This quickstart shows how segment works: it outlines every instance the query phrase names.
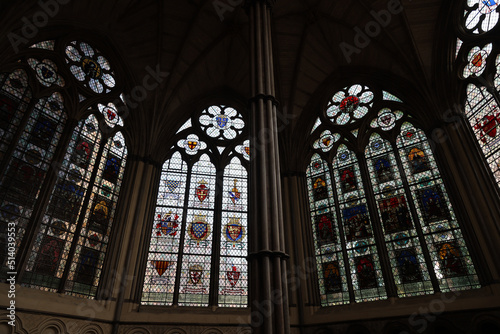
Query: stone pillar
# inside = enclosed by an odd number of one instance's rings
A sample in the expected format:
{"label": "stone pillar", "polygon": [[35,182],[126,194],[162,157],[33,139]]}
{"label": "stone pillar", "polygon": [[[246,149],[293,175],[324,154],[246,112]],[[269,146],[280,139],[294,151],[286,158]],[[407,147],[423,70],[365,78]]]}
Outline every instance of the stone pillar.
{"label": "stone pillar", "polygon": [[253,333],[289,333],[288,293],[286,276],[288,256],[285,252],[285,246],[278,143],[277,116],[271,34],[271,9],[276,1],[264,0],[248,0],[246,4],[250,19],[251,59],[251,146],[250,181],[249,246],[250,286],[250,300],[252,311],[251,317]]}

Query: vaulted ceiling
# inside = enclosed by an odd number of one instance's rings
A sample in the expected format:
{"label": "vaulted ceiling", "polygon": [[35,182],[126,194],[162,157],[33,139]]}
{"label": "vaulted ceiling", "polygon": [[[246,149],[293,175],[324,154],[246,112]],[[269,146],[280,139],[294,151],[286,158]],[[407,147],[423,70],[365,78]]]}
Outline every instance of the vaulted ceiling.
{"label": "vaulted ceiling", "polygon": [[[168,139],[189,116],[190,109],[200,100],[219,92],[246,101],[250,96],[249,24],[243,1],[211,0],[96,0],[78,1],[60,0],[59,8],[33,40],[38,40],[71,32],[78,34],[100,48],[103,53],[112,50],[116,56],[111,59],[122,63],[128,79],[128,89],[140,84],[147,73],[147,67],[159,69],[170,74],[155,91],[148,94],[147,98],[138,108],[137,114],[147,115],[134,122],[144,133],[144,150],[155,150],[153,143]],[[439,36],[436,32],[440,26],[438,20],[445,0],[402,0],[404,11],[390,16],[386,27],[357,53],[352,53],[350,63],[339,45],[343,42],[355,46],[356,29],[365,29],[370,22],[374,22],[373,13],[388,9],[396,0],[356,1],[309,0],[278,0],[274,9],[273,31],[277,92],[282,112],[289,115],[289,123],[283,135],[285,141],[302,126],[308,132],[316,116],[302,116],[311,112],[307,107],[319,92],[334,84],[337,77],[348,78],[351,72],[354,77],[368,76],[395,79],[386,81],[388,89],[402,87],[422,90],[418,93],[432,100],[432,93],[435,49]],[[0,55],[2,59],[14,53],[6,36],[9,31],[19,31],[23,25],[22,16],[32,20],[33,15],[42,9],[37,1],[11,2],[7,1],[0,22],[2,41]],[[220,7],[224,4],[241,4],[229,8]],[[304,127],[304,117],[309,117],[308,128]]]}

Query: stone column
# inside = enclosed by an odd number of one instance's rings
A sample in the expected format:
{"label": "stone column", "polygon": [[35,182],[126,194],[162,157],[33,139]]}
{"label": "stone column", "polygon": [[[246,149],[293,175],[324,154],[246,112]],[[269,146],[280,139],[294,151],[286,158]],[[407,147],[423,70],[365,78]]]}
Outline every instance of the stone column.
{"label": "stone column", "polygon": [[251,58],[251,139],[250,192],[251,196],[249,218],[250,305],[252,309],[251,317],[253,333],[289,333],[288,293],[286,276],[288,256],[285,252],[285,245],[281,188],[277,122],[277,102],[275,96],[275,89],[271,32],[271,9],[276,1],[264,0],[248,0],[246,4],[250,20]]}

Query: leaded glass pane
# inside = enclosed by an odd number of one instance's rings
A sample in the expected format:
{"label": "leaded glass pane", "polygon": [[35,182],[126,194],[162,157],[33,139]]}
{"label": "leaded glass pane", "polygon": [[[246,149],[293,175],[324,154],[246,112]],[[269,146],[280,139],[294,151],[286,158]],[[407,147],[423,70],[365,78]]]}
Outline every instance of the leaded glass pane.
{"label": "leaded glass pane", "polygon": [[313,148],[317,149],[321,149],[323,152],[327,152],[331,150],[335,142],[337,142],[340,138],[341,137],[338,133],[332,134],[330,130],[325,130],[320,134],[320,138],[314,142],[313,147]]}
{"label": "leaded glass pane", "polygon": [[346,279],[346,268],[345,268],[336,209],[334,198],[335,197],[329,170],[328,165],[317,153],[312,158],[307,170],[307,181],[309,197],[311,221],[316,254],[316,260],[319,282],[321,302],[323,306],[337,305],[342,304],[349,303],[349,289]]}
{"label": "leaded glass pane", "polygon": [[404,168],[404,172],[409,184],[412,197],[416,206],[418,217],[430,254],[441,291],[445,292],[450,290],[480,288],[479,282],[470,256],[466,246],[453,209],[429,144],[423,131],[416,128],[409,123],[403,123],[397,142],[398,149]]}
{"label": "leaded glass pane", "polygon": [[73,132],[71,140],[64,159],[58,171],[58,179],[52,193],[49,203],[46,208],[45,213],[26,267],[26,271],[22,281],[23,285],[50,291],[57,291],[68,259],[70,249],[74,239],[78,223],[81,216],[83,201],[89,188],[89,183],[96,161],[101,136],[98,130],[98,122],[92,114],[85,120],[81,120]]}
{"label": "leaded glass pane", "polygon": [[455,58],[457,58],[461,48],[463,44],[463,41],[461,39],[457,39],[456,48]]}
{"label": "leaded glass pane", "polygon": [[191,172],[190,187],[187,202],[188,207],[186,219],[186,229],[184,237],[185,239],[182,249],[183,254],[179,295],[179,305],[188,306],[207,306],[210,289],[209,282],[212,254],[212,248],[214,221],[216,170],[214,166],[207,155],[202,155],[199,161],[193,165]]}
{"label": "leaded glass pane", "polygon": [[[55,93],[51,96],[39,100],[29,117],[28,122],[21,134],[0,185],[0,214],[3,228],[2,233],[6,233],[7,224],[15,224],[16,230],[16,254],[25,233],[36,201],[43,182],[47,175],[56,147],[61,136],[67,115],[63,111],[63,99],[59,93]],[[1,264],[4,265],[7,247],[2,247],[0,251]]]}
{"label": "leaded glass pane", "polygon": [[115,212],[124,172],[127,152],[123,135],[119,132],[113,137],[108,139],[98,166],[97,176],[93,184],[91,197],[85,215],[83,226],[80,232],[75,253],[73,257],[65,287],[66,293],[78,296],[95,297],[109,240]]}
{"label": "leaded glass pane", "polygon": [[395,126],[397,121],[403,117],[403,112],[399,111],[393,111],[388,108],[384,108],[378,112],[378,117],[373,120],[369,125],[373,128],[379,128],[384,131],[388,131],[392,130]]}
{"label": "leaded glass pane", "polygon": [[404,297],[434,293],[417,232],[412,216],[394,152],[390,143],[375,133],[371,137],[365,152],[372,188],[374,192],[378,211],[384,234],[384,238],[389,254],[390,261],[399,296]]}
{"label": "leaded glass pane", "polygon": [[187,154],[192,155],[194,155],[198,153],[198,151],[202,151],[206,149],[207,148],[207,144],[199,139],[198,135],[194,134],[190,134],[184,139],[179,140],[177,144],[179,148],[184,148]]}
{"label": "leaded glass pane", "polygon": [[389,101],[393,101],[402,103],[403,101],[397,97],[390,93],[385,91],[382,91],[383,95],[383,100]]}
{"label": "leaded glass pane", "polygon": [[233,108],[222,105],[214,105],[204,110],[199,119],[200,126],[209,136],[220,140],[229,139],[233,139],[240,134],[245,125],[245,123],[240,113]]}
{"label": "leaded glass pane", "polygon": [[496,59],[496,72],[494,82],[495,86],[498,92],[499,90],[500,92],[500,54],[499,54]]}
{"label": "leaded glass pane", "polygon": [[242,145],[237,145],[236,148],[236,152],[242,155],[246,160],[250,160],[250,156],[251,152],[250,147],[250,140],[245,140]]}
{"label": "leaded glass pane", "polygon": [[41,61],[30,57],[27,61],[28,63],[35,73],[37,78],[38,82],[44,86],[49,87],[54,84],[64,88],[65,83],[64,79],[59,75],[57,71],[58,71],[57,66],[54,62],[48,59],[45,59]]}
{"label": "leaded glass pane", "polygon": [[116,106],[112,103],[109,103],[105,106],[101,104],[98,104],[98,108],[99,110],[102,114],[104,118],[107,125],[112,128],[118,125],[122,127],[124,125],[122,120],[118,113]]}
{"label": "leaded glass pane", "polygon": [[210,287],[210,279],[211,257],[209,256],[196,255],[192,254],[185,254],[181,266],[180,286],[179,297],[179,306],[208,306],[209,293]]}
{"label": "leaded glass pane", "polygon": [[387,298],[379,257],[375,243],[374,234],[367,203],[358,161],[355,153],[349,150],[345,145],[341,145],[333,162],[335,179],[337,188],[342,222],[349,260],[350,269],[354,290],[355,298],[357,302],[383,299]]}
{"label": "leaded glass pane", "polygon": [[3,160],[3,157],[9,146],[18,128],[24,113],[27,108],[32,96],[31,90],[28,86],[28,78],[26,74],[23,70],[16,70],[9,74],[4,73],[0,75],[1,90],[0,91],[0,161]]}
{"label": "leaded glass pane", "polygon": [[142,304],[151,305],[171,305],[173,300],[176,272],[177,267],[181,233],[183,222],[183,210],[188,168],[186,163],[182,159],[180,153],[176,152],[163,165],[154,219],[152,227],[150,244],[142,298]]}
{"label": "leaded glass pane", "polygon": [[372,102],[374,97],[373,92],[367,87],[365,87],[358,84],[350,87],[346,87],[342,90],[336,93],[328,104],[326,112],[327,117],[331,120],[331,122],[338,125],[342,125],[354,122],[362,118],[366,115],[373,104]]}
{"label": "leaded glass pane", "polygon": [[320,118],[317,118],[317,119],[311,131],[311,135],[321,124],[321,122]]}
{"label": "leaded glass pane", "polygon": [[243,307],[247,305],[248,301],[248,267],[246,259],[248,246],[247,235],[248,188],[247,181],[247,172],[238,158],[233,158],[224,170],[223,192],[222,196],[223,200],[222,209],[221,234],[220,255],[221,257],[219,277],[219,296],[218,300],[219,306],[230,307]]}
{"label": "leaded glass pane", "polygon": [[463,76],[464,78],[468,78],[469,76],[476,77],[481,75],[485,69],[487,64],[487,59],[491,52],[492,48],[492,42],[483,47],[482,49],[476,46],[472,48],[469,52],[467,60],[468,60],[468,64],[464,67]]}
{"label": "leaded glass pane", "polygon": [[36,48],[48,50],[54,51],[55,41],[53,40],[47,40],[49,41],[45,41],[34,44],[29,47],[31,48]]}
{"label": "leaded glass pane", "polygon": [[499,19],[498,7],[499,5],[498,1],[494,0],[467,0],[466,10],[464,14],[465,22],[464,21],[466,30],[475,34],[479,34],[487,32],[494,28],[497,24]]}
{"label": "leaded glass pane", "polygon": [[465,111],[478,142],[482,150],[490,168],[498,184],[500,184],[500,110],[492,94],[487,91],[485,87],[479,88],[473,84],[469,84],[467,90],[467,98]]}
{"label": "leaded glass pane", "polygon": [[84,86],[96,93],[109,93],[116,83],[114,78],[114,74],[108,60],[90,45],[84,42],[79,42],[74,41],[66,46],[66,61],[71,72],[78,81],[82,82]]}

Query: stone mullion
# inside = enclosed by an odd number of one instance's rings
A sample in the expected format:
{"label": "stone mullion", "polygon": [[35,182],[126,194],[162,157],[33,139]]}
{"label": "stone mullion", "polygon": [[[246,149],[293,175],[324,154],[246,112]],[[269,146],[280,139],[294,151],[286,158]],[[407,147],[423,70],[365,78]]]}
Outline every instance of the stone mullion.
{"label": "stone mullion", "polygon": [[177,259],[177,265],[175,279],[175,283],[173,301],[174,306],[178,305],[179,294],[181,277],[182,269],[182,262],[184,254],[185,238],[188,223],[187,221],[187,217],[189,198],[191,184],[192,170],[194,163],[190,163],[188,168],[188,172],[186,176],[186,186],[184,200],[184,205],[182,211],[182,217],[183,222],[181,225],[180,237],[178,254]]}
{"label": "stone mullion", "polygon": [[224,171],[223,167],[216,172],[215,195],[214,210],[214,217],[212,231],[213,236],[212,241],[211,269],[210,272],[210,283],[209,306],[214,306],[218,305],[219,287],[219,271],[221,260],[221,238],[222,212]]}

